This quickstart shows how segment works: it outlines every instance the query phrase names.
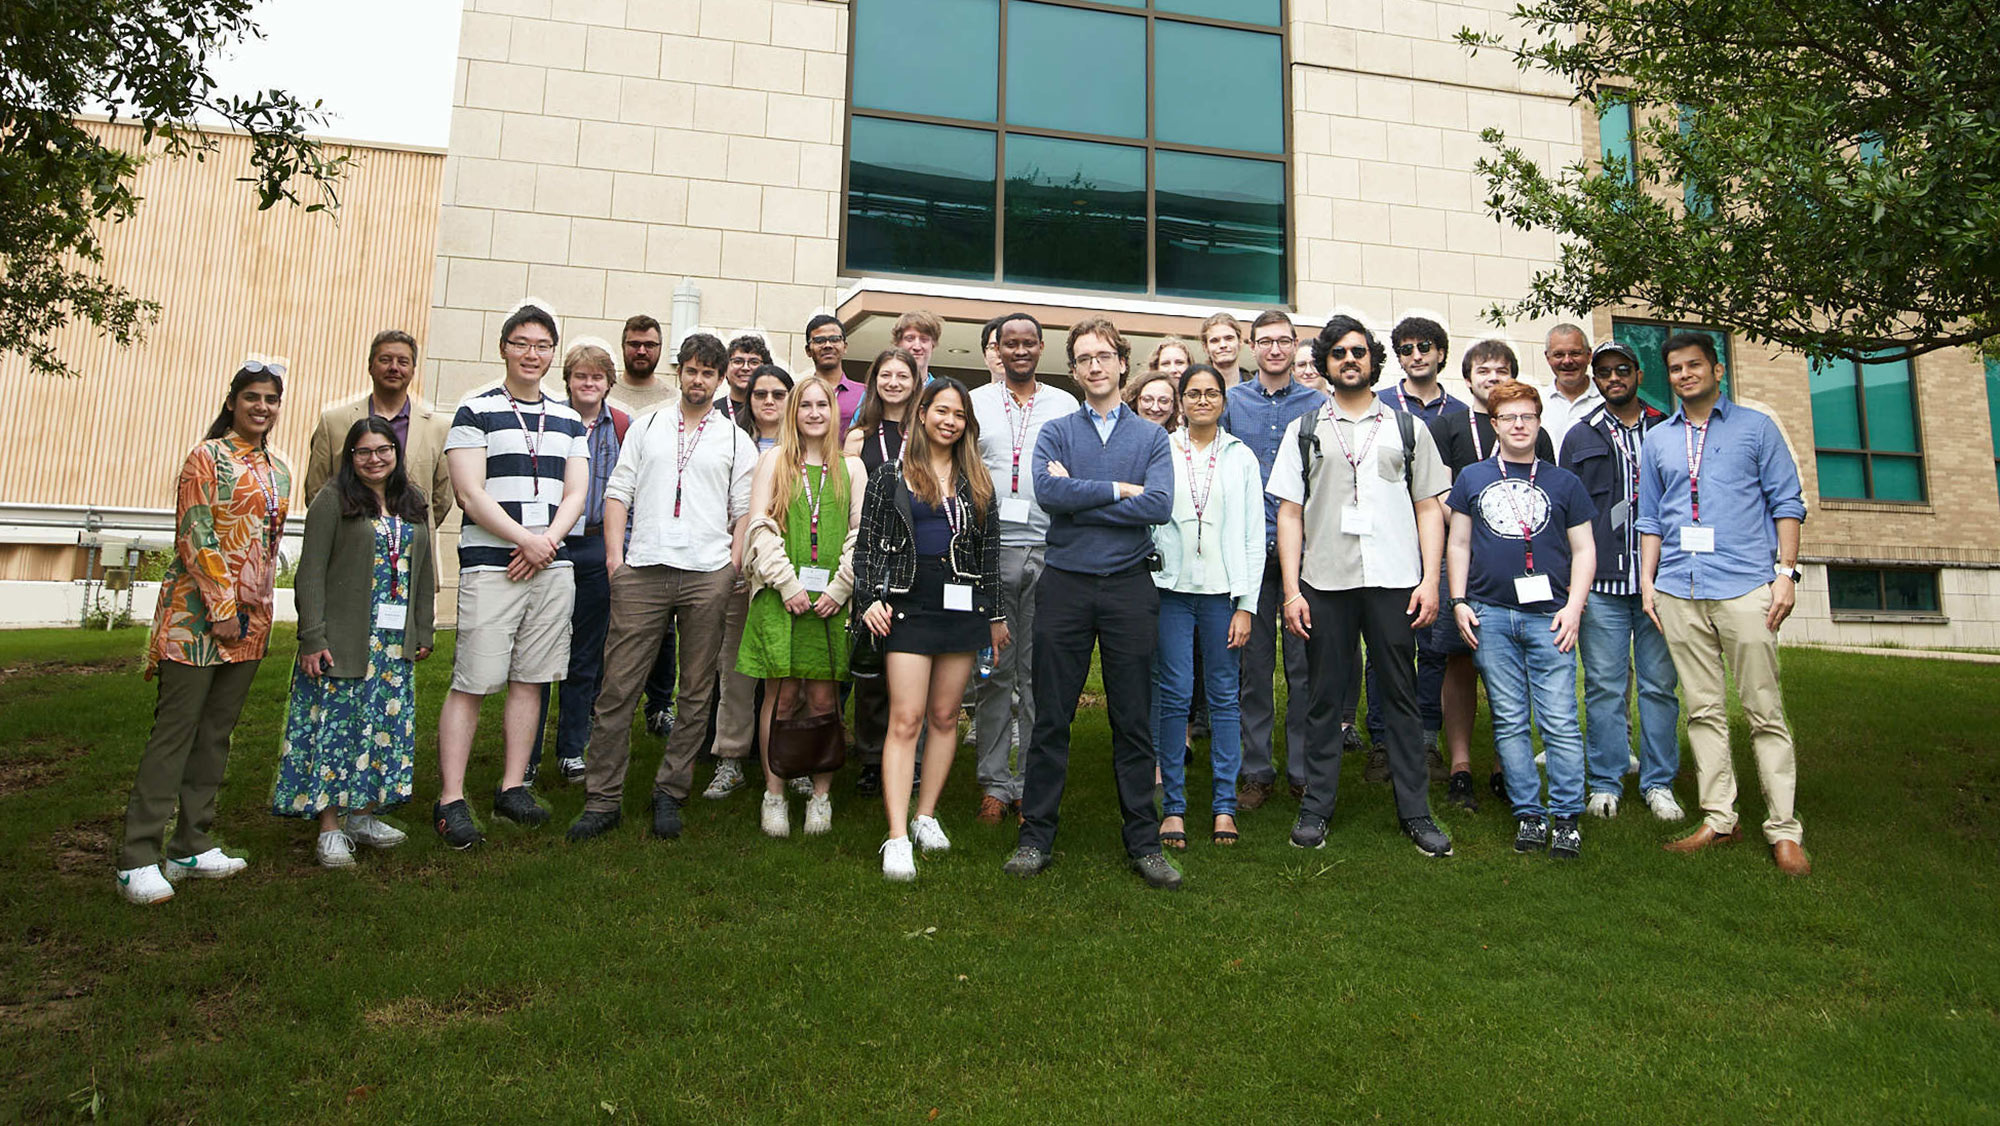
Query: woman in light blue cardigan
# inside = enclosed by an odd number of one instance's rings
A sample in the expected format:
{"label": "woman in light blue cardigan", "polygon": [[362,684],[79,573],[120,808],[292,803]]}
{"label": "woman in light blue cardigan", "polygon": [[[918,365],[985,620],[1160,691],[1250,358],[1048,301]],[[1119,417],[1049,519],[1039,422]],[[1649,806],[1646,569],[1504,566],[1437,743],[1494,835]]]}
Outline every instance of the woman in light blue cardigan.
{"label": "woman in light blue cardigan", "polygon": [[1224,408],[1225,381],[1211,365],[1197,364],[1183,372],[1179,388],[1185,427],[1170,436],[1174,473],[1173,516],[1153,533],[1163,566],[1153,577],[1160,590],[1159,701],[1154,717],[1154,738],[1164,789],[1161,841],[1167,847],[1186,848],[1185,744],[1197,646],[1202,658],[1203,684],[1210,710],[1215,845],[1235,843],[1236,779],[1241,761],[1238,650],[1247,642],[1264,572],[1264,507],[1259,466],[1253,451],[1218,425]]}

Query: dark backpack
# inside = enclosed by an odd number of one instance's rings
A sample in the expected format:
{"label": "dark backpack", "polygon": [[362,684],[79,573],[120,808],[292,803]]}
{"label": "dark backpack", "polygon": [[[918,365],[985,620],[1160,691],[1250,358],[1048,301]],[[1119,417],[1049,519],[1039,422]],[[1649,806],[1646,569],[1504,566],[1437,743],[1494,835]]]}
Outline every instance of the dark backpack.
{"label": "dark backpack", "polygon": [[[1316,429],[1320,409],[1316,408],[1299,419],[1298,439],[1304,482],[1304,499],[1309,503],[1316,466],[1323,456]],[[1403,475],[1406,491],[1413,489],[1412,464],[1416,442],[1414,417],[1408,411],[1390,410],[1396,418],[1404,455]]]}

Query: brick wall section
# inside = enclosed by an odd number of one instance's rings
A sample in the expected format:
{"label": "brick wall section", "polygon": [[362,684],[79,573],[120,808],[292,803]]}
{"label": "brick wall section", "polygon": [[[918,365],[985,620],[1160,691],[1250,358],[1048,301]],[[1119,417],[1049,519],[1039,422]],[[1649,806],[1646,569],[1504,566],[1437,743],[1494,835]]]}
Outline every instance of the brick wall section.
{"label": "brick wall section", "polygon": [[832,302],[840,201],[842,115],[846,83],[847,8],[844,0],[467,0],[463,18],[450,152],[445,171],[428,361],[442,399],[500,377],[494,342],[505,310],[529,293],[548,300],[564,320],[565,335],[597,334],[615,342],[623,318],[640,311],[669,323],[672,291],[684,276],[702,289],[702,326],[727,335],[754,325],[766,329],[781,363],[802,355],[799,337],[809,315]]}

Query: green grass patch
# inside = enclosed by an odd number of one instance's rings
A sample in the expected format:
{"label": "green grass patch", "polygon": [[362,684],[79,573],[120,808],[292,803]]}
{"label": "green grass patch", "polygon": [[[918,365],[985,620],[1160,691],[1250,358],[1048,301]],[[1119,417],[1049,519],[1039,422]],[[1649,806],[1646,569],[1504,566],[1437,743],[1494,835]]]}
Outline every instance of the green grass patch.
{"label": "green grass patch", "polygon": [[[314,867],[310,825],[266,814],[293,641],[281,633],[237,731],[217,829],[252,868],[226,883],[192,883],[159,909],[126,906],[111,888],[111,854],[155,694],[136,674],[143,630],[0,634],[0,1119],[235,1122],[528,1121],[1424,1122],[1976,1122],[2000,1118],[2000,928],[1995,905],[2000,769],[1991,717],[2000,674],[1989,666],[1791,649],[1784,669],[1801,762],[1799,804],[1817,871],[1803,882],[1779,877],[1759,842],[1683,859],[1657,847],[1687,826],[1662,826],[1633,798],[1614,822],[1587,821],[1581,863],[1515,856],[1504,809],[1440,816],[1458,845],[1454,860],[1427,862],[1395,831],[1387,786],[1364,785],[1350,762],[1327,849],[1304,854],[1285,843],[1294,804],[1284,797],[1242,819],[1243,843],[1229,851],[1206,844],[1206,785],[1196,786],[1185,892],[1150,893],[1123,867],[1102,709],[1081,715],[1055,868],[1027,883],[1000,874],[1014,831],[976,826],[972,755],[961,751],[941,813],[955,848],[905,887],[879,879],[880,808],[838,783],[832,835],[772,842],[758,834],[755,793],[691,803],[684,839],[660,844],[641,835],[657,743],[638,734],[623,830],[581,847],[560,839],[583,799],[575,787],[547,788],[556,821],[536,833],[493,824],[484,807],[498,768],[498,699],[487,708],[470,785],[491,840],[467,855],[443,850],[425,824],[435,790],[435,723],[451,650],[422,666],[418,800],[401,814],[413,840],[342,873]],[[1746,825],[1764,814],[1741,722],[1735,728]],[[1694,805],[1691,761],[1678,790]]]}

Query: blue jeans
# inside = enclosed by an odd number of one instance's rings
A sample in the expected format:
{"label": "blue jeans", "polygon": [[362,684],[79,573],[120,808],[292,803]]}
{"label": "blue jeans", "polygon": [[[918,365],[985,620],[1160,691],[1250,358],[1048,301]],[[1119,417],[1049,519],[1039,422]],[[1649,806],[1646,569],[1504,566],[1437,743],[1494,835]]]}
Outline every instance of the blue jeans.
{"label": "blue jeans", "polygon": [[1636,671],[1640,732],[1640,791],[1672,786],[1679,769],[1677,674],[1665,639],[1642,610],[1640,595],[1618,596],[1592,592],[1585,607],[1579,637],[1583,668],[1588,744],[1587,788],[1593,793],[1621,794],[1630,751],[1627,687],[1630,674]]}
{"label": "blue jeans", "polygon": [[[1475,658],[1485,680],[1497,754],[1505,774],[1509,802],[1516,818],[1542,814],[1573,818],[1582,812],[1585,793],[1585,755],[1576,708],[1576,661],[1574,655],[1556,650],[1552,613],[1534,613],[1474,601],[1471,605],[1479,620]],[[1541,778],[1536,769],[1530,724],[1531,712],[1542,736],[1548,782],[1548,804],[1540,800]]]}
{"label": "blue jeans", "polygon": [[1160,591],[1159,647],[1155,655],[1159,704],[1155,711],[1154,742],[1164,788],[1163,816],[1179,816],[1187,813],[1185,744],[1194,684],[1194,654],[1200,645],[1205,683],[1201,686],[1209,703],[1211,732],[1210,752],[1213,777],[1212,815],[1236,814],[1236,781],[1242,758],[1238,655],[1227,648],[1228,629],[1234,610],[1231,598],[1224,594],[1199,595]]}

